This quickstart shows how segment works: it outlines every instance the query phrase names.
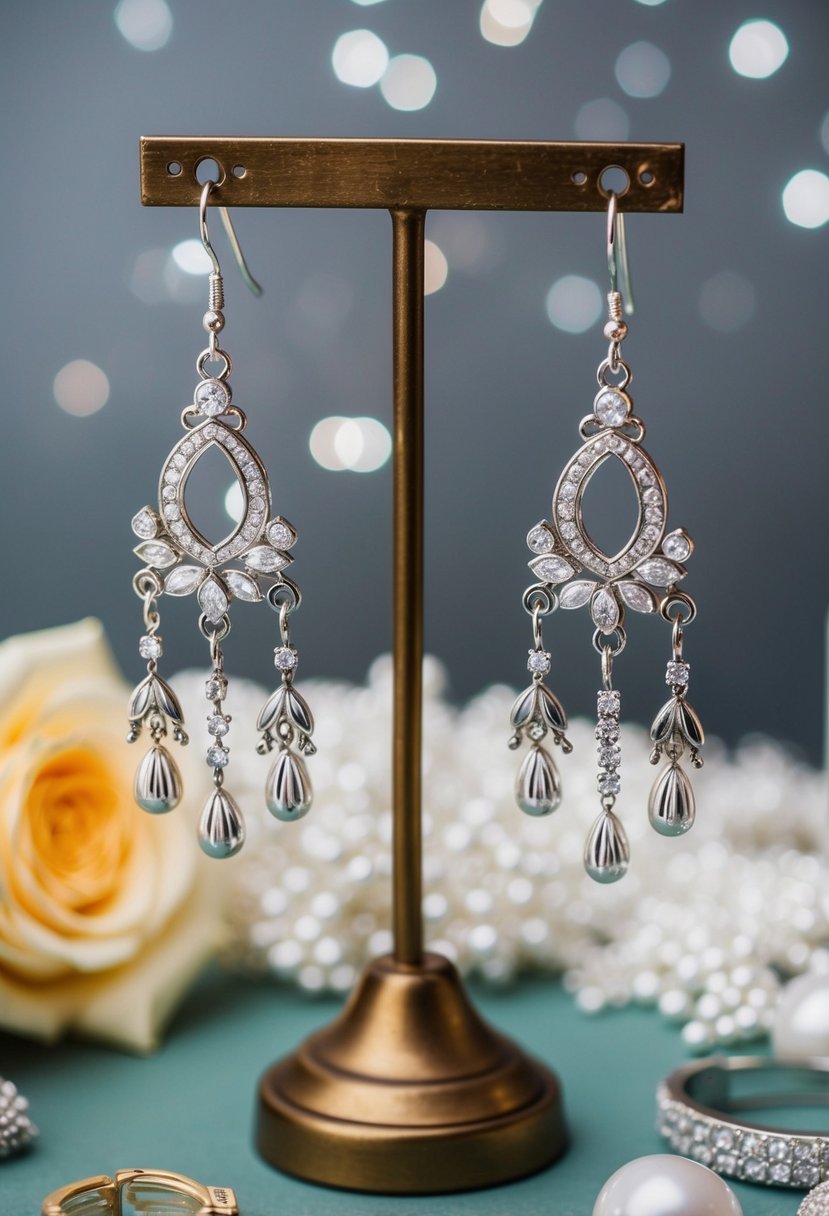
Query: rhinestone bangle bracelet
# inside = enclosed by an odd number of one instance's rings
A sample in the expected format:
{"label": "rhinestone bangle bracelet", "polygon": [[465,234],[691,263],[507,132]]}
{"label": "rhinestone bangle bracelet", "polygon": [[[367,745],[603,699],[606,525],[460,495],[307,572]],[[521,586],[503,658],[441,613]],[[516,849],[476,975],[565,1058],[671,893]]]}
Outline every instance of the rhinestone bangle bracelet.
{"label": "rhinestone bangle bracelet", "polygon": [[829,1115],[825,1132],[790,1131],[744,1120],[741,1112],[772,1108],[829,1106],[829,1059],[802,1061],[771,1060],[760,1057],[722,1057],[691,1063],[672,1072],[657,1089],[657,1129],[677,1153],[695,1159],[720,1174],[748,1182],[806,1190],[829,1178]]}

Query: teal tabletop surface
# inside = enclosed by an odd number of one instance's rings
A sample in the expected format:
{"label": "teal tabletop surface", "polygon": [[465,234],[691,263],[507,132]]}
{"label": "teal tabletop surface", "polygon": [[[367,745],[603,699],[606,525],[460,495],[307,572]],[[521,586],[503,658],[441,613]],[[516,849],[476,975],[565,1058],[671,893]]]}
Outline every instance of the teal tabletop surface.
{"label": "teal tabletop surface", "polygon": [[[412,1199],[371,1196],[312,1187],[277,1173],[257,1158],[250,1141],[256,1082],[263,1069],[336,1012],[335,1001],[308,998],[289,988],[255,983],[210,970],[191,993],[157,1055],[140,1059],[86,1043],[70,1041],[52,1049],[0,1034],[0,1074],[10,1078],[30,1100],[32,1117],[42,1131],[36,1148],[26,1156],[0,1164],[0,1216],[38,1216],[42,1197],[57,1186],[88,1176],[136,1166],[173,1169],[208,1184],[234,1187],[243,1216],[462,1216],[467,1213],[507,1216],[590,1216],[596,1196],[606,1178],[629,1159],[665,1150],[654,1129],[654,1090],[659,1079],[685,1057],[679,1034],[652,1011],[634,1008],[585,1018],[553,981],[533,980],[504,992],[473,989],[476,1004],[487,1018],[555,1068],[562,1080],[572,1140],[569,1153],[551,1169],[515,1184],[466,1194]],[[794,1216],[802,1196],[800,1192],[733,1184],[746,1216]]]}

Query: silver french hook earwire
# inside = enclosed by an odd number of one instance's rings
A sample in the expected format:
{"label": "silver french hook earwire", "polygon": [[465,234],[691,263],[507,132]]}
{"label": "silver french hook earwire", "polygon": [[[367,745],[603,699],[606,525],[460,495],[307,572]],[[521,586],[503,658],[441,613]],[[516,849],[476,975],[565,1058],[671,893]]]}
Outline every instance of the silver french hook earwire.
{"label": "silver french hook earwire", "polygon": [[[245,259],[228,211],[226,207],[219,205],[218,210],[242,279],[253,294],[258,297],[263,294],[263,289],[253,276]],[[219,261],[209,237],[207,219],[207,211],[210,194],[216,183],[209,178],[204,184],[201,192],[199,206],[199,225],[200,237],[204,248],[211,260],[214,275],[221,286],[222,276]]]}
{"label": "silver french hook earwire", "polygon": [[628,315],[633,315],[635,308],[630,273],[624,217],[618,206],[618,196],[611,190],[608,195],[607,222],[607,256],[611,295],[620,294],[624,312]]}

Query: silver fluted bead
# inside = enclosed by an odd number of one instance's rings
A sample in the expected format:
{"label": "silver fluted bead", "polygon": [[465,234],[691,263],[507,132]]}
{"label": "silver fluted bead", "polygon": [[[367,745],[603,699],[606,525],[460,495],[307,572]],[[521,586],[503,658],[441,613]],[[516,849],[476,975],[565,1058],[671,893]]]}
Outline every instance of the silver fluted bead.
{"label": "silver fluted bead", "polygon": [[650,794],[649,803],[649,817],[652,827],[663,836],[674,837],[683,835],[692,827],[695,817],[695,799],[689,779],[679,764],[674,762],[667,766],[657,779]]}
{"label": "silver fluted bead", "polygon": [[304,816],[312,805],[312,791],[310,781],[303,761],[288,748],[283,748],[278,754],[267,777],[265,791],[266,803],[271,814],[283,821],[293,821]]}
{"label": "silver fluted bead", "polygon": [[152,747],[140,764],[135,777],[134,794],[136,802],[145,810],[154,814],[166,813],[177,806],[182,796],[182,781],[176,764],[166,748],[160,744]]}
{"label": "silver fluted bead", "polygon": [[592,826],[586,844],[584,856],[584,864],[587,874],[595,881],[602,884],[614,883],[623,877],[627,871],[630,858],[629,844],[622,823],[611,810],[602,810]]}
{"label": "silver fluted bead", "polygon": [[520,766],[516,781],[516,800],[520,808],[530,816],[542,816],[552,813],[561,804],[562,790],[560,776],[553,760],[544,748],[537,744],[531,747]]}
{"label": "silver fluted bead", "polygon": [[199,823],[199,839],[202,850],[212,858],[223,859],[232,856],[240,850],[245,841],[245,829],[243,817],[233,798],[223,789],[216,789],[211,795],[206,804]]}

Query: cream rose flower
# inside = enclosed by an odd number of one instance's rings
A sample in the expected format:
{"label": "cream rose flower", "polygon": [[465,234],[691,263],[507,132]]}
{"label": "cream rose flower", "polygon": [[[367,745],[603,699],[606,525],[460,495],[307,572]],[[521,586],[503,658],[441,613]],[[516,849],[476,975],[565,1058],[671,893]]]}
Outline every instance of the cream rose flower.
{"label": "cream rose flower", "polygon": [[132,795],[134,774],[141,752],[125,744],[126,692],[98,621],[89,620],[73,625],[17,637],[0,644],[0,1025],[20,1033],[50,1040],[71,1029],[140,1051],[152,1050],[165,1021],[218,940],[221,907],[197,844],[192,818],[181,810],[165,816],[152,816],[138,809]]}

